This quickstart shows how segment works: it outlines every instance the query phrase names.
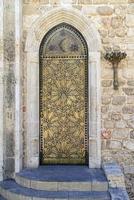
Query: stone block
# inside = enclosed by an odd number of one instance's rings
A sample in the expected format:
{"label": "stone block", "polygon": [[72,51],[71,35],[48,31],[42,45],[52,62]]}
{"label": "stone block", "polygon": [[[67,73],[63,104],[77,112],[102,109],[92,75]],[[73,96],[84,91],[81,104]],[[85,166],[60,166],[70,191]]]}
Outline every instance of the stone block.
{"label": "stone block", "polygon": [[107,15],[112,15],[113,13],[113,8],[108,6],[101,6],[97,8],[98,15],[99,14],[104,16]]}
{"label": "stone block", "polygon": [[127,193],[126,189],[122,188],[112,188],[109,190],[112,200],[129,200],[129,197]]}
{"label": "stone block", "polygon": [[128,3],[134,3],[134,0],[128,0]]}
{"label": "stone block", "polygon": [[88,5],[92,3],[92,0],[76,0],[76,4],[78,1],[78,4],[81,4]]}
{"label": "stone block", "polygon": [[5,173],[6,171],[9,175],[10,174],[14,173],[15,169],[15,162],[14,158],[7,158],[5,164]]}
{"label": "stone block", "polygon": [[56,191],[58,190],[58,183],[56,182],[49,182],[37,181],[31,180],[31,188],[41,190]]}
{"label": "stone block", "polygon": [[26,187],[30,188],[31,186],[31,180],[28,179],[20,176],[16,174],[15,179],[16,183],[17,183],[22,186],[25,187]]}
{"label": "stone block", "polygon": [[91,191],[91,182],[69,182],[71,183],[63,182],[59,182],[58,185],[58,191]]}
{"label": "stone block", "polygon": [[105,95],[112,95],[114,92],[112,88],[110,89],[105,87],[104,89],[103,87],[102,93]]}
{"label": "stone block", "polygon": [[112,138],[117,139],[119,139],[128,138],[130,133],[129,134],[129,129],[125,128],[121,129],[114,129],[112,134]]}
{"label": "stone block", "polygon": [[[108,36],[108,30],[103,28],[104,29],[100,28],[102,29],[99,29],[99,32],[100,34],[103,38]],[[108,66],[109,66],[109,65],[108,64]]]}
{"label": "stone block", "polygon": [[112,86],[112,80],[102,80],[101,84],[102,82],[102,87],[108,87]]}
{"label": "stone block", "polygon": [[[101,73],[103,79],[110,79],[112,80],[113,78],[113,70],[109,68],[105,68],[103,67],[102,71],[102,75]],[[108,80],[108,81],[109,81],[110,80]]]}
{"label": "stone block", "polygon": [[37,13],[38,7],[36,4],[31,5],[25,4],[23,6],[23,15],[33,15]]}
{"label": "stone block", "polygon": [[125,103],[126,99],[126,97],[124,96],[114,96],[112,102],[113,105],[123,105]]}
{"label": "stone block", "polygon": [[110,120],[106,120],[104,123],[104,127],[107,129],[113,129],[115,124],[114,122]]}
{"label": "stone block", "polygon": [[127,36],[130,37],[134,37],[134,28],[129,28],[127,32]]}
{"label": "stone block", "polygon": [[129,27],[133,27],[134,25],[134,14],[127,14],[126,17],[126,25]]}
{"label": "stone block", "polygon": [[101,182],[93,181],[92,184],[92,191],[107,191],[108,189],[108,183],[106,182]]}
{"label": "stone block", "polygon": [[134,50],[134,43],[133,45],[132,41],[128,44],[127,45],[127,49],[130,50]]}
{"label": "stone block", "polygon": [[123,88],[124,93],[127,95],[134,95],[134,88]]}
{"label": "stone block", "polygon": [[121,188],[119,187],[125,188],[124,176],[121,170],[120,166],[115,163],[107,163],[103,165],[103,168],[106,176],[109,182],[109,187],[112,188]]}
{"label": "stone block", "polygon": [[125,121],[121,120],[120,121],[116,121],[115,123],[115,127],[119,129],[122,129],[127,127],[127,125]]}
{"label": "stone block", "polygon": [[129,150],[134,151],[134,140],[132,139],[130,140],[124,140],[123,143],[123,147]]}
{"label": "stone block", "polygon": [[130,139],[134,139],[134,129],[130,131]]}
{"label": "stone block", "polygon": [[122,110],[123,114],[133,114],[134,112],[134,106],[132,105],[128,105],[130,106],[124,106]]}
{"label": "stone block", "polygon": [[127,99],[127,104],[134,104],[134,96],[128,96]]}
{"label": "stone block", "polygon": [[129,86],[134,86],[134,80],[128,80],[127,83]]}
{"label": "stone block", "polygon": [[123,77],[126,79],[134,79],[134,73],[132,69],[128,68],[124,68],[122,72]]}
{"label": "stone block", "polygon": [[112,112],[111,115],[111,119],[115,121],[118,121],[122,119],[122,117],[120,113]]}
{"label": "stone block", "polygon": [[112,4],[116,4],[127,3],[127,0],[117,0],[119,1],[115,0],[93,0],[93,4],[108,4],[108,3]]}
{"label": "stone block", "polygon": [[14,136],[14,134],[10,132],[6,134],[6,156],[13,157],[15,152]]}
{"label": "stone block", "polygon": [[123,28],[117,28],[115,31],[116,36],[121,37],[125,37],[126,33],[127,35],[127,29],[126,31],[125,27],[121,27]]}
{"label": "stone block", "polygon": [[83,5],[82,8],[82,10],[81,10],[84,15],[89,16],[93,16],[97,15],[96,7],[92,5],[88,6],[89,5]]}
{"label": "stone block", "polygon": [[134,128],[134,114],[129,116],[128,117],[126,121],[129,128]]}
{"label": "stone block", "polygon": [[109,148],[112,149],[118,149],[118,150],[122,148],[122,143],[120,141],[114,140],[110,140]]}
{"label": "stone block", "polygon": [[48,0],[40,0],[40,3],[45,4],[49,4],[50,1]]}
{"label": "stone block", "polygon": [[54,5],[58,5],[62,2],[59,0],[50,0],[50,4]]}
{"label": "stone block", "polygon": [[106,105],[109,104],[110,104],[111,100],[110,96],[102,96],[102,104]]}
{"label": "stone block", "polygon": [[120,16],[115,16],[117,17],[113,17],[111,23],[112,28],[115,29],[121,27],[123,24],[123,18]]}
{"label": "stone block", "polygon": [[107,114],[108,110],[108,106],[102,106],[101,108],[101,112]]}

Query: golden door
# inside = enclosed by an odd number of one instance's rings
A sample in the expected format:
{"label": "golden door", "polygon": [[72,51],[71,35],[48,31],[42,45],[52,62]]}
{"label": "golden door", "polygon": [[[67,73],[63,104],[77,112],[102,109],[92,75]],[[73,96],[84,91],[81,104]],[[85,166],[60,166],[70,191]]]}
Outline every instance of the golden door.
{"label": "golden door", "polygon": [[87,95],[88,86],[87,57],[87,46],[85,41],[80,33],[76,29],[64,23],[53,28],[44,38],[41,44],[40,51],[40,158],[41,164],[86,164],[88,155],[88,144],[87,127],[88,127],[87,120],[88,122],[87,116],[88,110],[87,106],[88,102]]}

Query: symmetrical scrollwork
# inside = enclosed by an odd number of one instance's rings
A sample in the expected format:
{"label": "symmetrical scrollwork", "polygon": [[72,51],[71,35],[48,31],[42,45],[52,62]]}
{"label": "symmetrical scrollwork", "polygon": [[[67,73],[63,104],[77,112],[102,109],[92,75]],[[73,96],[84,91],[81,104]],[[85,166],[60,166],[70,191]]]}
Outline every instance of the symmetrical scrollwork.
{"label": "symmetrical scrollwork", "polygon": [[[74,39],[74,33],[72,34],[65,26],[61,26],[57,32],[51,37],[47,39],[45,49],[43,45],[42,52],[40,78],[40,120],[41,142],[41,153],[42,157],[41,162],[43,163],[60,164],[78,164],[76,163],[82,164],[86,163],[87,147],[87,96],[86,98],[87,92],[87,61],[86,54],[80,54],[85,51],[81,41],[77,36],[75,41]],[[70,57],[66,54],[71,52],[72,52],[72,56]]]}

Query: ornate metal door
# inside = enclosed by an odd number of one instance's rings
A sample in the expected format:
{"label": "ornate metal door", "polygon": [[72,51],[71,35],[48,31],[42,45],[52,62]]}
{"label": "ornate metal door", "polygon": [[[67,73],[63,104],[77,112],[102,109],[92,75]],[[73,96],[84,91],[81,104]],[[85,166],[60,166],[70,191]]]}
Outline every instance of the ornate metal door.
{"label": "ornate metal door", "polygon": [[78,31],[72,27],[66,24],[61,24],[53,28],[44,38],[41,45],[40,50],[40,152],[41,164],[84,164],[87,162],[88,152],[87,119],[87,105],[88,101],[87,96],[87,50],[87,46],[84,39]]}

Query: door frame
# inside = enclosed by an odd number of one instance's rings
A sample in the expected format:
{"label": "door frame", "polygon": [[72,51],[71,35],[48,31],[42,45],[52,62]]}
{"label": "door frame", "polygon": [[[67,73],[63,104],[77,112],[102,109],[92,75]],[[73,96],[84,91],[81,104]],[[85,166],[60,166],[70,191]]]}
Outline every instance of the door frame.
{"label": "door frame", "polygon": [[[84,73],[85,79],[84,83],[85,87],[84,88],[85,104],[84,109],[85,107],[84,114],[85,119],[84,128],[84,139],[85,147],[84,145],[85,151],[85,163],[81,164],[83,165],[87,165],[88,164],[89,152],[89,146],[88,130],[89,124],[88,116],[89,118],[88,109],[88,72],[88,47],[86,42],[84,38],[79,31],[72,26],[66,23],[61,23],[51,29],[43,38],[40,45],[39,54],[39,78],[43,77],[42,76],[42,74],[41,74],[43,66],[42,65],[42,60],[44,45],[46,49],[48,44],[46,42],[50,43],[48,41],[57,31],[59,29],[62,27],[66,27],[64,28],[68,30],[68,31],[70,30],[72,31],[74,36],[80,40],[81,44],[82,45],[84,50],[84,55],[85,53],[86,57],[84,61],[85,68]],[[40,139],[39,143],[40,161],[40,165],[45,165],[43,164],[42,163],[42,153],[41,151],[42,147],[42,143],[41,126],[40,126],[39,135]],[[41,101],[40,103],[41,93],[40,95],[41,87],[42,80],[43,79],[39,80],[39,115],[40,115],[41,111],[40,109]],[[40,124],[41,117],[39,116],[39,126]],[[66,164],[64,163],[59,163],[62,164]],[[72,165],[74,165],[73,162]],[[70,163],[65,163],[68,164]],[[70,164],[71,166],[71,163]]]}
{"label": "door frame", "polygon": [[100,36],[92,21],[88,18],[81,14],[81,12],[73,8],[55,8],[48,12],[44,15],[42,15],[34,22],[29,30],[26,42],[25,53],[26,58],[27,78],[27,113],[26,111],[27,119],[27,133],[25,138],[26,148],[26,153],[25,160],[26,166],[31,168],[35,168],[39,166],[39,105],[39,50],[41,42],[45,34],[55,26],[61,23],[65,23],[69,24],[78,30],[82,34],[86,41],[88,46],[88,81],[89,85],[88,89],[89,109],[89,123],[90,125],[88,135],[89,133],[89,162],[88,166],[91,168],[101,168],[101,113],[100,109],[101,103],[101,90],[100,83],[101,79],[100,68],[100,55],[101,43]]}

